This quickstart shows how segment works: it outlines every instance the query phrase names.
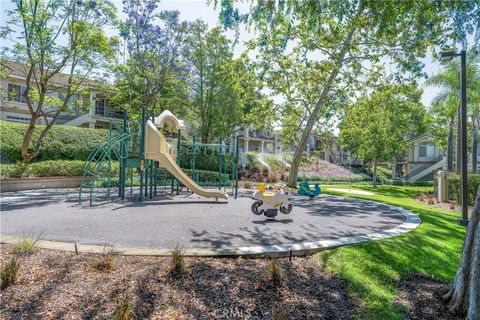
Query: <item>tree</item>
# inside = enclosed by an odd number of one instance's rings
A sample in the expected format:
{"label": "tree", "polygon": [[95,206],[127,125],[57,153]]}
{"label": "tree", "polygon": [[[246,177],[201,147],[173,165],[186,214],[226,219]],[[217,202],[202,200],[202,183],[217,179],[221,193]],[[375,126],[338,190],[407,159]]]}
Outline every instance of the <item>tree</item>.
{"label": "tree", "polygon": [[[237,28],[243,22],[255,28],[260,35],[267,35],[258,45],[265,50],[278,53],[298,51],[303,54],[304,61],[317,61],[320,71],[315,79],[317,97],[301,131],[301,136],[295,150],[288,182],[289,186],[295,187],[300,162],[309,137],[318,120],[327,112],[326,108],[333,89],[341,85],[348,86],[350,79],[360,79],[361,75],[368,73],[381,61],[389,61],[398,77],[405,75],[421,75],[421,64],[418,58],[424,56],[428,48],[446,38],[454,38],[460,31],[473,29],[472,25],[479,22],[475,19],[475,10],[480,4],[473,2],[442,2],[434,5],[429,1],[325,1],[320,6],[318,1],[252,1],[250,12],[242,15],[234,6],[232,1],[221,1],[221,11],[220,16],[227,27]],[[452,24],[452,11],[463,13]]]}
{"label": "tree", "polygon": [[212,142],[214,138],[230,136],[233,130],[244,122],[244,91],[245,69],[241,60],[234,60],[230,45],[230,41],[224,36],[219,28],[214,28],[209,31],[207,24],[199,20],[191,25],[188,41],[191,52],[189,58],[190,70],[189,85],[191,92],[189,116],[196,128],[196,132],[204,143]]}
{"label": "tree", "polygon": [[[448,118],[447,154],[447,169],[453,170],[453,158],[455,122],[460,105],[460,63],[457,59],[444,63],[443,71],[432,76],[424,83],[428,86],[434,86],[443,89],[434,99],[432,103],[432,109],[438,121],[442,123],[442,118]],[[480,83],[480,65],[478,62],[478,56],[470,55],[467,64],[467,101],[472,127],[472,143],[471,147],[472,157],[472,168],[476,174],[478,150],[478,118],[480,110],[480,102],[478,90]],[[442,133],[441,127],[436,130],[437,136],[437,141],[441,147],[446,144],[442,141],[446,138]]]}
{"label": "tree", "polygon": [[376,172],[378,163],[391,161],[405,153],[409,146],[408,140],[425,130],[425,107],[420,103],[421,93],[414,84],[403,85],[399,84],[380,84],[372,93],[364,95],[358,98],[357,102],[346,109],[343,119],[339,127],[340,131],[340,144],[346,149],[357,155],[365,161],[371,161],[373,165],[373,176],[372,185],[376,186]]}
{"label": "tree", "polygon": [[[6,57],[23,65],[26,76],[26,89],[22,94],[27,105],[31,118],[22,144],[21,153],[24,162],[28,163],[38,155],[44,139],[62,112],[72,112],[81,103],[81,99],[75,99],[79,95],[83,95],[88,86],[92,86],[92,79],[99,75],[108,60],[114,56],[114,50],[118,42],[116,38],[108,39],[103,30],[104,26],[115,22],[115,7],[107,0],[76,1],[70,0],[14,0],[16,7],[7,14],[9,18],[1,33],[2,37],[11,41],[15,44],[4,53]],[[36,141],[32,141],[38,120],[42,118],[46,125],[41,131]],[[53,97],[53,92],[62,94]],[[89,106],[90,101],[83,105]]]}
{"label": "tree", "polygon": [[126,63],[117,65],[115,69],[117,86],[120,90],[115,98],[115,102],[136,113],[145,105],[148,113],[152,112],[157,114],[163,110],[168,109],[180,115],[184,114],[183,106],[187,97],[186,79],[188,70],[187,59],[189,52],[186,42],[188,23],[179,21],[179,11],[157,11],[159,0],[125,0],[123,10],[127,15],[126,21],[120,25],[120,32],[126,43],[127,51]]}
{"label": "tree", "polygon": [[455,314],[467,314],[466,320],[477,320],[480,313],[480,186],[477,191],[475,204],[465,236],[459,268],[457,271],[452,289],[446,294],[445,298],[450,301],[449,310]]}

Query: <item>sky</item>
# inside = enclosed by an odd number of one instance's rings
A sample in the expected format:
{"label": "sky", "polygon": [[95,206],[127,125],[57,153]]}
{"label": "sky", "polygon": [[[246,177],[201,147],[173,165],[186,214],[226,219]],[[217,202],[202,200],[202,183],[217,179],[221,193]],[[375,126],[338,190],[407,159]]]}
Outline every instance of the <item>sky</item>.
{"label": "sky", "polygon": [[[218,23],[218,10],[216,11],[213,5],[213,3],[209,5],[206,0],[163,0],[159,6],[159,10],[178,10],[180,13],[180,19],[182,20],[193,21],[197,19],[201,19],[208,23],[209,27],[215,27]],[[441,68],[439,62],[434,62],[431,56],[428,56],[421,61],[425,64],[424,70],[429,76],[436,73],[440,72]],[[251,34],[244,30],[241,30],[239,40],[239,44],[235,45],[234,52],[235,56],[238,56],[246,49],[242,42],[252,38],[254,35]],[[424,92],[422,98],[424,105],[429,106],[434,96],[440,92],[440,89],[428,87],[430,88],[424,88]],[[5,21],[5,12],[14,7],[10,0],[0,0],[0,22],[2,26]],[[124,18],[125,16],[122,11],[122,0],[113,0],[118,9],[120,18]],[[240,9],[240,11],[244,11],[248,10],[248,5],[243,5]],[[233,39],[233,32],[227,32],[227,35]],[[108,30],[108,33],[114,34],[116,31],[112,30]],[[4,42],[0,44],[3,47],[9,44]],[[424,80],[422,79],[420,83],[421,86]]]}

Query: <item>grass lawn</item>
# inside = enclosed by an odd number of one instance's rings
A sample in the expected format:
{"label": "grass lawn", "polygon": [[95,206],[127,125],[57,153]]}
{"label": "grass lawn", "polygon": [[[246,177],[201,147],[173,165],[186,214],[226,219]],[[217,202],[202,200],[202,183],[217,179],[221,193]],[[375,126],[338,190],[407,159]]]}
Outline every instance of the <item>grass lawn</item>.
{"label": "grass lawn", "polygon": [[[327,190],[329,186],[322,186],[322,190],[326,193],[377,201],[401,207],[416,213],[420,216],[423,222],[417,229],[402,236],[383,241],[373,242],[339,248],[322,252],[314,256],[319,259],[326,268],[347,282],[349,293],[352,298],[358,299],[363,310],[362,319],[405,319],[405,306],[395,302],[398,292],[398,284],[401,279],[412,273],[422,274],[436,279],[449,282],[453,280],[459,262],[462,243],[465,229],[456,224],[457,215],[424,205],[416,202],[413,198],[418,191],[426,192],[432,189],[427,187],[380,186],[376,189],[369,186],[352,186],[356,189],[374,192],[373,196],[350,194]],[[348,189],[348,186],[339,186],[334,187]]]}

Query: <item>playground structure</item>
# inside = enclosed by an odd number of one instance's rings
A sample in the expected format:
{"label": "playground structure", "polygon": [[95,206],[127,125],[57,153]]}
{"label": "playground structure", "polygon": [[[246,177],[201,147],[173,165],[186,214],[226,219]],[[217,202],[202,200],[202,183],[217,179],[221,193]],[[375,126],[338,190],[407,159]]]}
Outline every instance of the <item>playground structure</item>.
{"label": "playground structure", "polygon": [[267,192],[264,184],[259,184],[259,190],[254,194],[252,198],[256,200],[252,205],[251,209],[254,214],[259,215],[264,215],[268,218],[274,218],[278,215],[278,210],[284,214],[289,214],[292,210],[292,205],[288,199],[288,188],[281,189],[280,192],[268,191]]}
{"label": "playground structure", "polygon": [[[183,121],[178,119],[170,112],[166,110],[158,117],[151,116],[148,120],[146,116],[146,109],[142,108],[141,124],[128,120],[128,114],[124,110],[123,125],[119,125],[111,120],[109,130],[109,139],[99,144],[90,154],[84,165],[78,198],[79,204],[86,200],[92,205],[94,201],[106,201],[118,196],[122,201],[126,199],[128,186],[130,196],[136,198],[140,203],[146,198],[150,199],[159,194],[175,193],[178,195],[183,189],[182,185],[192,192],[204,197],[219,199],[228,199],[227,188],[231,188],[232,195],[236,198],[238,193],[238,171],[239,151],[238,138],[234,139],[235,143],[226,144],[222,138],[218,144],[209,144],[197,143],[193,135],[192,142],[188,142]],[[208,156],[210,169],[214,167],[216,171],[199,170],[197,166],[197,160],[200,154]],[[218,190],[203,188],[206,186],[214,187]],[[134,185],[138,185],[138,189],[133,189]]]}
{"label": "playground structure", "polygon": [[315,184],[312,190],[309,183],[306,181],[304,181],[299,184],[299,186],[298,195],[305,196],[307,196],[311,198],[318,196],[321,192],[321,188],[320,188],[319,184]]}

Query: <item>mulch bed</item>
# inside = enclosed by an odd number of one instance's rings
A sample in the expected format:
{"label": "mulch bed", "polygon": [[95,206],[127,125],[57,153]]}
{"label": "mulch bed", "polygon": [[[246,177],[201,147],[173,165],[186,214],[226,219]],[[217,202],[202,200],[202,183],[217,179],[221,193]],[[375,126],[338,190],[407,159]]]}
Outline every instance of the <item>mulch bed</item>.
{"label": "mulch bed", "polygon": [[[285,276],[281,286],[273,286],[267,270],[269,259],[184,258],[190,273],[182,279],[175,279],[168,273],[171,259],[167,257],[114,256],[114,270],[107,273],[93,269],[99,256],[84,254],[76,255],[72,253],[39,249],[33,255],[22,258],[18,282],[0,293],[1,304],[0,319],[110,319],[121,296],[126,296],[137,319],[270,319],[274,309],[281,310],[292,319],[350,319],[357,313],[357,308],[346,295],[346,287],[342,281],[325,271],[311,258],[293,258],[292,263],[285,259],[279,259]],[[0,256],[2,267],[12,256],[10,245],[0,244]]]}
{"label": "mulch bed", "polygon": [[448,306],[442,298],[450,289],[451,285],[423,275],[413,274],[401,281],[399,286],[400,292],[396,302],[404,308],[408,319],[415,320],[436,320],[440,319],[445,320],[455,320],[466,319],[463,317],[451,315],[448,311]]}

